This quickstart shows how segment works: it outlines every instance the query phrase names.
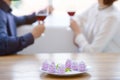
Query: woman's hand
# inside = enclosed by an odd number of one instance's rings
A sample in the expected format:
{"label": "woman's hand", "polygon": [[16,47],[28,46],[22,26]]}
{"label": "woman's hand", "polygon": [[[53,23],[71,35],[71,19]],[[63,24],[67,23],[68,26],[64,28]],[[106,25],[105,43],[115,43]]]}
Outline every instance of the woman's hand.
{"label": "woman's hand", "polygon": [[75,20],[71,19],[70,22],[70,26],[72,30],[74,33],[73,43],[78,47],[79,47],[77,43],[75,42],[76,36],[80,34],[81,32],[81,31],[78,25]]}
{"label": "woman's hand", "polygon": [[70,27],[74,33],[75,35],[76,36],[81,33],[81,31],[78,25],[75,20],[71,19],[70,22]]}
{"label": "woman's hand", "polygon": [[73,42],[75,46],[79,48],[79,46],[76,42],[75,39],[76,41],[76,36],[73,37]]}

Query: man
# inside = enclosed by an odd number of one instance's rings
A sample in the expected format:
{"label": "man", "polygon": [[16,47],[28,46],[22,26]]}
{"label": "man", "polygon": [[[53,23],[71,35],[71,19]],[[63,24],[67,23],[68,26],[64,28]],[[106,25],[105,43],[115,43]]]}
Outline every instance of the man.
{"label": "man", "polygon": [[36,21],[36,17],[34,12],[32,15],[23,16],[19,17],[17,17],[11,13],[12,9],[11,11],[10,5],[12,0],[0,0],[0,55],[8,55],[15,54],[19,51],[34,43],[34,40],[40,37],[42,33],[43,33],[45,29],[44,24],[40,24],[34,27],[34,29],[32,30],[33,31],[25,35],[18,37],[17,38],[16,30],[17,26],[23,25],[26,24],[31,24]]}

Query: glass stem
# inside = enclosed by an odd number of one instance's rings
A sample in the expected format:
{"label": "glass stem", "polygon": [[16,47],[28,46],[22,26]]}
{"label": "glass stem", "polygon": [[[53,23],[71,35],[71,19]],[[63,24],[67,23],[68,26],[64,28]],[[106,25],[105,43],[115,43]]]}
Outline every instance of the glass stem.
{"label": "glass stem", "polygon": [[40,20],[39,22],[38,20],[38,24],[44,24],[44,21]]}

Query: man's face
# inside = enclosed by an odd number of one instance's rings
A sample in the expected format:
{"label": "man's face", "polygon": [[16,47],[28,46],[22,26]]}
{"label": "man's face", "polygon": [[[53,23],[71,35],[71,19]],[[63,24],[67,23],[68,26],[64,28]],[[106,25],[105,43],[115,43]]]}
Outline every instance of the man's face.
{"label": "man's face", "polygon": [[10,0],[13,1],[21,1],[19,0]]}
{"label": "man's face", "polygon": [[11,5],[11,1],[13,0],[3,0],[10,6]]}
{"label": "man's face", "polygon": [[19,0],[3,0],[10,6],[12,1],[21,1]]}

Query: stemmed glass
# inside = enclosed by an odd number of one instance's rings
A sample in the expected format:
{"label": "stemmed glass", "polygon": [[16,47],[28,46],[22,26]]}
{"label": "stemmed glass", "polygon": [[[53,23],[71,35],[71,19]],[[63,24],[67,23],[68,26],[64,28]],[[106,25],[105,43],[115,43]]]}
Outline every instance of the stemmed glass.
{"label": "stemmed glass", "polygon": [[75,11],[69,11],[67,12],[71,19],[75,14]]}
{"label": "stemmed glass", "polygon": [[41,11],[37,13],[36,16],[37,19],[39,24],[43,24],[45,19],[46,19],[47,15],[48,15],[47,11]]}
{"label": "stemmed glass", "polygon": [[[38,22],[38,24],[44,24],[44,21],[48,15],[48,12],[46,10],[42,10],[38,12],[36,12],[36,18]],[[44,34],[43,32],[42,36],[46,35]]]}
{"label": "stemmed glass", "polygon": [[[68,13],[67,14],[70,16],[70,21],[72,19],[75,14],[75,11],[74,10],[70,10],[66,12]],[[68,31],[71,30],[69,26],[67,29]]]}

